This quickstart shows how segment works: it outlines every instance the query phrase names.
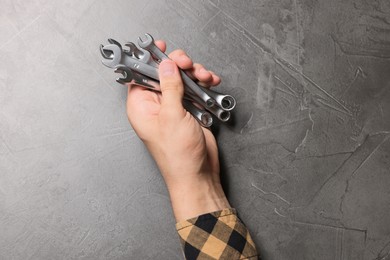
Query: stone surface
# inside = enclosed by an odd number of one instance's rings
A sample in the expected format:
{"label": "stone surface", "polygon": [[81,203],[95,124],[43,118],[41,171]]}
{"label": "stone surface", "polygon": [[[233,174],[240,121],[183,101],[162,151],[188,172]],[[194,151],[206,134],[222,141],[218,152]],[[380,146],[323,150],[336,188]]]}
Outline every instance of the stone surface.
{"label": "stone surface", "polygon": [[222,77],[221,90],[237,97],[238,105],[230,124],[216,127],[221,156],[223,181],[228,197],[250,230],[264,260],[312,259],[347,259],[390,260],[390,4],[388,0],[366,1],[362,0],[328,1],[300,0],[223,1],[157,0],[103,1],[99,0],[27,1],[2,0],[0,14],[0,209],[0,259],[183,259],[166,189],[153,161],[127,122],[125,111],[126,90],[115,82],[113,73],[101,65],[98,46],[109,38],[125,41],[134,41],[145,32],[167,40],[169,50],[184,48],[196,62],[203,63]]}

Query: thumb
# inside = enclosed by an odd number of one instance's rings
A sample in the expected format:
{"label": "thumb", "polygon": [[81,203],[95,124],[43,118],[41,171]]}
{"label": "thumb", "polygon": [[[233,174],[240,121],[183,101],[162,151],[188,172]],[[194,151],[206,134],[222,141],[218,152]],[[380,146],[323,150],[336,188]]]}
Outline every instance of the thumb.
{"label": "thumb", "polygon": [[172,110],[176,110],[180,113],[183,109],[182,102],[184,90],[183,84],[178,67],[174,61],[168,59],[162,61],[159,66],[159,76],[162,95],[162,107],[167,108],[172,108]]}

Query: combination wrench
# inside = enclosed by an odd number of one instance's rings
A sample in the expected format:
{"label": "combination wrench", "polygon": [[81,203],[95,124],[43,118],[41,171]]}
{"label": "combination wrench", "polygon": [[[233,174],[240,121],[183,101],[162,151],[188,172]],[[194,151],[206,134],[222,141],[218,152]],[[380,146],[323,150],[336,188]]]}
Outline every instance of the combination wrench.
{"label": "combination wrench", "polygon": [[145,63],[157,68],[158,67],[158,63],[153,59],[151,53],[148,51],[141,48],[139,48],[132,42],[128,42],[123,45],[129,48],[129,50],[123,49],[123,52],[128,55],[139,60],[140,62]]}
{"label": "combination wrench", "polygon": [[[215,103],[224,110],[229,111],[233,109],[236,104],[236,100],[232,96],[228,95],[224,95],[205,88],[198,85],[183,71],[180,69],[181,76],[185,84],[197,95],[203,100],[207,107],[212,107]],[[150,34],[146,33],[146,40],[142,40],[142,38],[138,37],[138,43],[140,47],[148,51],[158,59],[159,62],[165,59],[169,59],[169,57],[156,46],[154,42],[154,38]]]}
{"label": "combination wrench", "polygon": [[[152,66],[141,61],[136,58],[129,55],[122,55],[122,50],[119,44],[112,43],[114,44],[107,45],[101,48],[108,58],[101,60],[103,64],[108,67],[113,68],[121,64],[131,69],[135,72],[137,72],[157,81],[159,81],[158,68]],[[220,121],[226,122],[230,117],[230,113],[222,109],[217,106],[208,107],[207,103],[189,88],[185,88],[185,94],[190,98],[194,100],[201,105],[207,108],[207,110],[217,117]],[[108,55],[108,53],[112,53],[114,55]]]}
{"label": "combination wrench", "polygon": [[[138,73],[130,70],[127,66],[119,65],[115,67],[114,72],[122,75],[122,77],[116,79],[117,82],[121,84],[128,84],[126,83],[138,85],[153,91],[161,92],[161,90],[159,82],[152,79],[144,75]],[[204,127],[210,127],[213,123],[213,119],[209,112],[206,111],[197,107],[191,102],[195,101],[190,97],[186,95],[183,100],[183,106],[200,124]]]}
{"label": "combination wrench", "polygon": [[[200,99],[202,99],[207,108],[211,107],[215,105],[215,100],[211,97],[196,84],[185,72],[180,69],[179,68],[181,76],[184,83],[194,94],[198,95]],[[142,48],[146,50],[147,50],[159,60],[157,61],[161,61],[165,59],[169,59],[170,58],[155,45],[153,37],[149,34],[145,34],[146,38],[146,40],[142,40],[139,36],[138,41],[138,45]]]}
{"label": "combination wrench", "polygon": [[[225,122],[229,120],[231,115],[230,116],[230,111],[227,111],[217,106],[211,106],[213,107],[209,107],[206,109],[220,120],[220,121]],[[204,102],[196,95],[190,92],[188,95],[190,98],[190,99],[203,106],[204,106]]]}
{"label": "combination wrench", "polygon": [[[106,67],[114,68],[116,73],[120,73],[123,77],[115,79],[117,82],[123,84],[129,83],[141,86],[153,91],[161,91],[159,80],[158,66],[161,61],[170,58],[155,45],[153,37],[149,34],[146,34],[146,40],[138,39],[138,46],[131,42],[126,42],[123,49],[121,44],[113,39],[108,39],[109,45],[100,45],[100,51],[103,58],[102,62]],[[222,94],[200,85],[191,79],[187,72],[179,70],[185,86],[184,91],[183,104],[184,108],[196,118],[202,126],[209,127],[213,122],[211,113],[224,123],[230,119],[230,112],[236,105],[236,101],[232,96]]]}
{"label": "combination wrench", "polygon": [[118,65],[122,64],[137,72],[145,75],[156,80],[160,79],[159,78],[158,72],[157,68],[149,64],[145,63],[134,57],[129,55],[122,55],[123,53],[121,47],[116,44],[110,44],[105,46],[101,47],[102,53],[106,54],[102,62],[104,65],[110,68],[114,68]]}

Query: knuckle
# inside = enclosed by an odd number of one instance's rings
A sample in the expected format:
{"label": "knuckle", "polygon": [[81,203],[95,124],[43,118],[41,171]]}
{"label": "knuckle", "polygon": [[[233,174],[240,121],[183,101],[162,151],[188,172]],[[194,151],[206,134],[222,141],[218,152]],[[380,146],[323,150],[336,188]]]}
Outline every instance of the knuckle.
{"label": "knuckle", "polygon": [[199,69],[205,67],[201,64],[199,63],[194,63],[193,66],[195,69]]}
{"label": "knuckle", "polygon": [[181,49],[178,49],[174,51],[168,56],[172,58],[173,57],[184,55],[186,55],[186,52],[185,51]]}
{"label": "knuckle", "polygon": [[161,81],[161,87],[162,91],[178,91],[183,88],[182,83],[180,79],[181,78],[170,78]]}

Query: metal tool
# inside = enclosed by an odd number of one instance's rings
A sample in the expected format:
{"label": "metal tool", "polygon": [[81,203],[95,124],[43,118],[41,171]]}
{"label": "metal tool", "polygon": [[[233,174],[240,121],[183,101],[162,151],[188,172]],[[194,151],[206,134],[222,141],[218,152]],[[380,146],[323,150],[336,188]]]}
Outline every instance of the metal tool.
{"label": "metal tool", "polygon": [[230,112],[228,111],[226,111],[221,108],[217,106],[210,107],[206,108],[203,100],[202,100],[197,96],[193,93],[188,93],[187,96],[192,100],[204,107],[211,113],[219,119],[220,121],[225,122],[229,120],[230,118]]}
{"label": "metal tool", "polygon": [[113,53],[109,51],[105,51],[104,49],[104,45],[101,44],[100,46],[100,50],[101,54],[102,55],[104,59],[112,59],[114,55],[113,54]]}
{"label": "metal tool", "polygon": [[[116,81],[121,84],[126,84],[126,83],[138,85],[157,92],[161,92],[161,88],[158,81],[156,81],[144,75],[134,72],[127,67],[123,65],[118,65],[115,69],[115,73],[120,73],[124,77],[120,78],[117,78]],[[192,104],[192,99],[187,96],[183,100],[183,106],[200,124],[204,127],[210,127],[213,123],[213,119],[210,113],[204,110],[199,108]]]}
{"label": "metal tool", "polygon": [[[138,59],[132,56],[128,55],[123,55],[123,51],[118,45],[114,44],[110,44],[103,47],[101,51],[106,54],[101,62],[106,66],[111,68],[115,68],[116,66],[121,64],[126,66],[135,71],[145,75],[156,80],[160,79],[159,78],[158,72],[157,68],[150,65],[142,62]],[[113,53],[109,55],[105,53]]]}
{"label": "metal tool", "polygon": [[214,107],[207,108],[209,112],[216,116],[219,120],[223,122],[227,122],[230,119],[231,115],[230,111],[226,111],[216,106],[212,106]]}
{"label": "metal tool", "polygon": [[148,51],[141,48],[139,48],[132,42],[128,42],[123,45],[129,48],[129,50],[123,49],[123,52],[128,55],[138,59],[139,61],[150,65],[157,68],[158,67],[158,63],[153,59],[151,53]]}
{"label": "metal tool", "polygon": [[[216,101],[211,97],[199,86],[188,76],[185,73],[185,72],[180,69],[181,76],[185,85],[198,96],[203,100],[206,105],[206,107],[211,107],[215,105]],[[143,40],[139,37],[138,41],[138,45],[142,48],[149,51],[149,52],[156,57],[158,61],[161,61],[165,59],[169,59],[170,58],[155,45],[153,37],[149,34],[145,34],[147,40]]]}
{"label": "metal tool", "polygon": [[110,44],[115,44],[116,45],[121,49],[122,49],[122,45],[117,41],[111,38],[109,38],[108,41]]}
{"label": "metal tool", "polygon": [[230,95],[225,95],[212,90],[213,89],[203,88],[204,91],[211,97],[216,100],[217,103],[221,105],[220,106],[223,110],[228,111],[230,111],[235,108],[236,104],[236,100]]}
{"label": "metal tool", "polygon": [[100,49],[104,59],[102,61],[103,65],[104,65],[110,68],[114,68],[121,63],[121,59],[122,57],[121,52],[122,52],[120,47],[114,44],[103,46],[102,44]]}
{"label": "metal tool", "polygon": [[161,90],[159,82],[152,79],[146,76],[133,71],[127,67],[123,65],[118,65],[113,72],[122,74],[123,78],[117,78],[116,81],[121,84],[125,84],[128,83],[133,84],[140,85],[149,89],[160,92]]}
{"label": "metal tool", "polygon": [[206,111],[202,109],[200,109],[193,104],[191,100],[185,98],[184,100],[183,98],[183,106],[190,114],[194,116],[203,127],[210,127],[213,123],[213,119],[209,112]]}
{"label": "metal tool", "polygon": [[[102,63],[106,66],[115,69],[115,73],[119,73],[123,76],[116,79],[116,81],[122,84],[130,83],[141,86],[153,91],[161,92],[159,81],[158,64],[163,60],[169,57],[155,45],[153,37],[147,33],[145,42],[140,37],[138,41],[139,47],[135,44],[131,42],[125,43],[123,49],[121,44],[113,39],[108,39],[109,44],[105,46],[101,45],[100,51],[103,58]],[[184,71],[180,70],[181,75],[185,86],[184,90],[183,105],[187,111],[193,115],[203,127],[209,127],[213,122],[212,114],[224,123],[230,119],[230,112],[236,105],[236,101],[232,96],[222,94],[196,84]]]}
{"label": "metal tool", "polygon": [[[103,47],[101,51],[105,54],[104,58],[106,58],[101,62],[106,66],[111,68],[115,68],[119,65],[123,65],[127,67],[135,72],[137,72],[157,81],[159,81],[158,69],[148,64],[146,64],[134,57],[129,55],[122,55],[123,52],[118,44],[111,44]],[[203,99],[201,97],[197,98],[197,94],[193,92],[191,88],[185,88],[185,93],[189,96],[197,99],[198,103],[206,108],[210,108],[209,104]],[[213,110],[214,112],[218,111],[218,113],[214,115],[218,117],[222,113],[218,109],[214,108]],[[124,71],[124,66],[120,68]],[[200,87],[197,85],[198,89]],[[205,93],[203,89],[203,93]]]}
{"label": "metal tool", "polygon": [[131,56],[134,56],[139,59],[146,53],[144,53],[139,49],[138,48],[133,42],[128,42],[123,45],[129,48],[129,50],[122,49],[127,54]]}

